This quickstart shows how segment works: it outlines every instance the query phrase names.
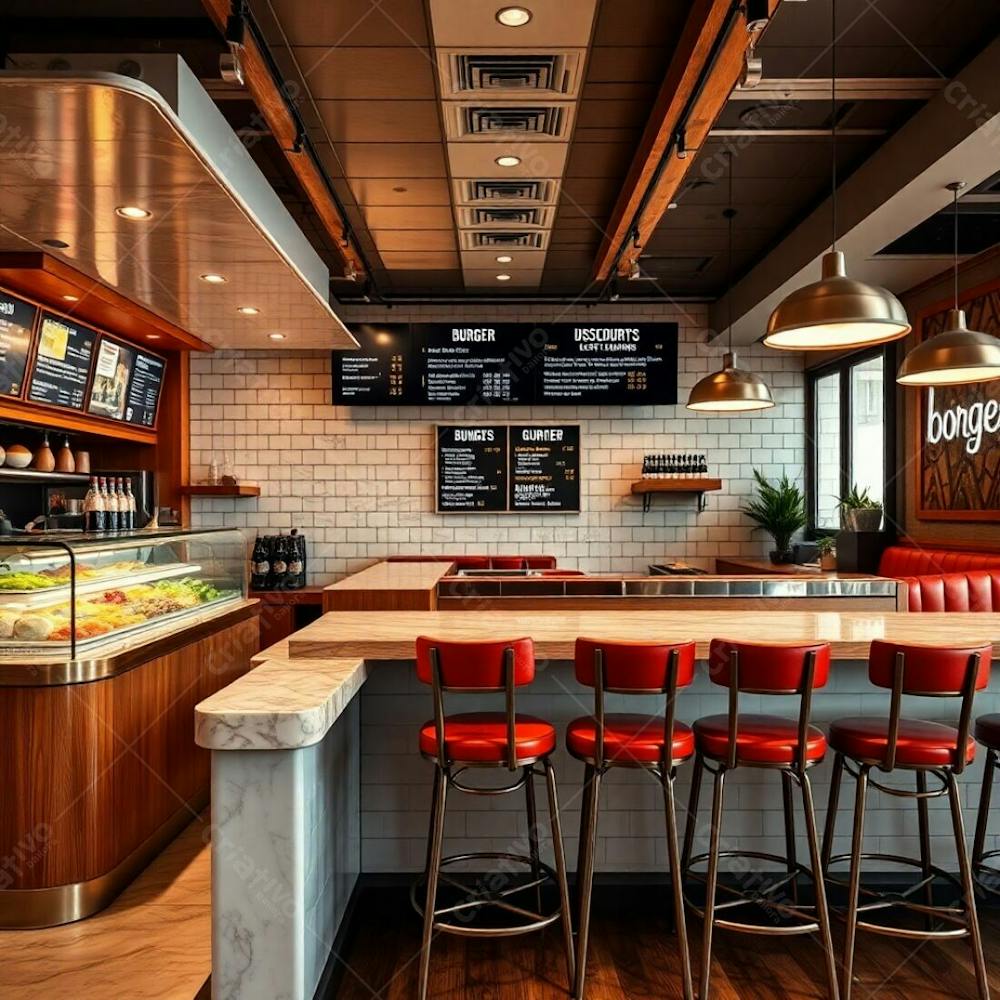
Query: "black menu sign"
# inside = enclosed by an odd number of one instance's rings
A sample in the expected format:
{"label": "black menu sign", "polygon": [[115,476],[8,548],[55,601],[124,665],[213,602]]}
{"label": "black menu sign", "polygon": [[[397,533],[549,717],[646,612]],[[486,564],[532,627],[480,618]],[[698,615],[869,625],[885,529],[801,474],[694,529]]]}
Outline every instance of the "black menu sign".
{"label": "black menu sign", "polygon": [[127,422],[145,427],[154,427],[156,423],[157,408],[162,387],[166,363],[162,358],[137,350],[132,369],[132,376],[128,389],[124,418]]}
{"label": "black menu sign", "polygon": [[502,512],[507,509],[508,430],[504,425],[476,426],[438,425],[437,433],[437,511],[443,513],[477,512],[481,513]]}
{"label": "black menu sign", "polygon": [[547,328],[548,335],[536,390],[536,402],[551,404],[613,404],[626,405],[648,403],[677,404],[677,328],[675,324],[555,324]]}
{"label": "black menu sign", "polygon": [[23,388],[32,333],[37,313],[36,306],[0,291],[0,395],[11,396],[20,396]]}
{"label": "black menu sign", "polygon": [[465,323],[363,325],[351,328],[361,347],[357,352],[333,352],[334,403],[346,405],[570,405],[579,404],[628,405],[672,405],[677,403],[677,325],[673,323],[598,324],[584,323],[534,324],[473,322]]}
{"label": "black menu sign", "polygon": [[388,405],[420,401],[419,376],[415,369],[409,323],[395,324],[364,324],[351,329],[360,345],[359,351],[334,353],[334,403],[346,405]]}
{"label": "black menu sign", "polygon": [[30,401],[79,410],[83,408],[94,348],[98,336],[96,331],[67,318],[43,314],[28,395]]}
{"label": "black menu sign", "polygon": [[551,426],[543,425],[517,426],[509,427],[510,453],[509,478],[509,510],[525,512],[578,512],[580,508],[580,429],[578,425]]}

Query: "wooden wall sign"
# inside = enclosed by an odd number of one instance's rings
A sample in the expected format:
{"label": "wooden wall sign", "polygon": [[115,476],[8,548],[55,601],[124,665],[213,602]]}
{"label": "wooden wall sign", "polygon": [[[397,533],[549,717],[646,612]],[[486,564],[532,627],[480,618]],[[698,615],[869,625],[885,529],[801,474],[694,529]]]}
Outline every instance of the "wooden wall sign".
{"label": "wooden wall sign", "polygon": [[[919,520],[988,521],[1000,520],[1000,381],[974,385],[919,390],[917,438],[917,516]],[[962,302],[970,329],[1000,336],[1000,280],[969,292]],[[944,331],[948,308],[935,307],[919,316],[917,328],[925,338]]]}

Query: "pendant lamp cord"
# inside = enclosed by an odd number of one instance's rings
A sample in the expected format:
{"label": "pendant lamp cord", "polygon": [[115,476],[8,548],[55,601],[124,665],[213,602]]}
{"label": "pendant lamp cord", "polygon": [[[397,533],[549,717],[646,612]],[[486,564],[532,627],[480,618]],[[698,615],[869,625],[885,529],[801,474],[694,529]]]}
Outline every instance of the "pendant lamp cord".
{"label": "pendant lamp cord", "polygon": [[831,206],[832,226],[832,251],[837,250],[838,228],[838,214],[837,195],[838,183],[837,160],[837,55],[837,0],[831,0],[831,158],[831,168],[832,190]]}
{"label": "pendant lamp cord", "polygon": [[953,274],[954,296],[954,309],[959,309],[959,209],[958,205],[959,191],[957,184],[953,192],[954,223],[953,228]]}
{"label": "pendant lamp cord", "polygon": [[732,355],[733,335],[733,285],[734,225],[735,209],[733,204],[734,198],[733,156],[732,151],[728,151],[728,207],[725,214],[728,222],[728,244],[727,277],[728,292],[727,297],[728,325],[728,350]]}

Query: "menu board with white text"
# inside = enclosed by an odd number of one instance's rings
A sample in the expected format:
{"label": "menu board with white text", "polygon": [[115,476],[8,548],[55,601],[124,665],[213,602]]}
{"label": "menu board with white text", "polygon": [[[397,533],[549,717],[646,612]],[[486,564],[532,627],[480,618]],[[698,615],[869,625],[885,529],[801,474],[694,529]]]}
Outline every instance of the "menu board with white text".
{"label": "menu board with white text", "polygon": [[28,394],[28,399],[33,402],[79,410],[83,410],[94,350],[98,335],[96,331],[65,317],[58,317],[46,313],[42,315],[41,325]]}
{"label": "menu board with white text", "polygon": [[0,291],[0,395],[18,397],[22,395],[32,334],[38,311],[37,306]]}
{"label": "menu board with white text", "polygon": [[146,427],[154,427],[156,423],[157,411],[164,378],[166,362],[163,358],[138,350],[135,355],[124,414],[124,421]]}

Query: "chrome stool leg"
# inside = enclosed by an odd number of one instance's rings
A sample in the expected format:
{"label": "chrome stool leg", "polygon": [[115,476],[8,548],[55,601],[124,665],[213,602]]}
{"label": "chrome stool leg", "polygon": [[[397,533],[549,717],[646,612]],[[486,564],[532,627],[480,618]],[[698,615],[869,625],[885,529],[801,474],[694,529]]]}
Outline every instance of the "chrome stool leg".
{"label": "chrome stool leg", "polygon": [[[925,905],[929,908],[933,906],[933,898],[931,845],[929,827],[929,815],[928,802],[926,797],[928,789],[926,772],[916,771],[919,842],[922,878],[926,881],[924,893]],[[933,930],[934,922],[932,913],[928,913],[925,918],[925,926],[927,930]]]}
{"label": "chrome stool leg", "polygon": [[539,842],[538,820],[532,766],[524,768],[525,782],[525,800],[528,831],[529,854],[531,861],[532,878],[538,883],[535,890],[536,908],[541,912],[542,900],[540,878],[541,874]]}
{"label": "chrome stool leg", "polygon": [[714,912],[717,883],[724,787],[726,768],[720,764],[714,775],[713,790],[713,799],[707,874],[705,884],[704,919],[701,972],[700,977],[699,1000],[708,1000],[711,970],[712,948],[712,939],[715,917]]}
{"label": "chrome stool leg", "polygon": [[853,965],[857,928],[865,812],[867,792],[869,765],[861,764],[857,777],[852,838],[848,904],[846,916],[846,926],[841,995],[842,1000],[850,1000],[853,983]]}
{"label": "chrome stool leg", "polygon": [[696,827],[697,816],[700,803],[700,795],[704,765],[702,754],[696,754],[694,766],[685,827],[685,833],[682,854],[682,871],[686,872],[690,866]]}
{"label": "chrome stool leg", "polygon": [[578,927],[576,949],[576,974],[573,995],[576,1000],[582,1000],[584,995],[587,955],[591,914],[592,889],[596,850],[596,836],[599,807],[599,795],[602,775],[598,769],[588,765],[585,809],[581,817],[580,838],[582,861],[577,873],[579,904]]}
{"label": "chrome stool leg", "polygon": [[837,753],[834,758],[824,831],[822,846],[822,869],[825,877],[829,869],[837,815],[841,785],[844,767],[844,759],[842,754]]}
{"label": "chrome stool leg", "polygon": [[974,883],[966,845],[960,793],[955,775],[950,770],[947,774],[949,800],[953,824],[956,849],[966,910],[966,921],[973,953],[973,957],[980,1000],[988,1000],[990,992],[976,905]]}
{"label": "chrome stool leg", "polygon": [[434,798],[432,808],[431,835],[428,856],[427,876],[418,991],[419,1000],[426,1000],[429,978],[431,944],[433,939],[437,890],[443,849],[444,823],[449,776],[439,768],[435,768]]}
{"label": "chrome stool leg", "polygon": [[664,799],[670,873],[673,896],[674,917],[682,968],[683,988],[685,1000],[694,1000],[692,975],[690,965],[690,954],[685,915],[685,906],[683,890],[683,870],[681,863],[679,839],[676,822],[675,782],[676,778],[676,770],[661,774]]}
{"label": "chrome stool leg", "polygon": [[793,901],[798,903],[798,870],[796,852],[794,803],[793,798],[792,777],[790,772],[782,770],[781,774],[782,788],[784,827],[787,863],[786,869],[791,878],[790,888]]}
{"label": "chrome stool leg", "polygon": [[802,772],[798,777],[802,795],[806,830],[810,856],[811,871],[815,890],[817,919],[825,958],[829,992],[830,997],[835,1000],[839,997],[837,968],[832,939],[830,917],[823,875],[823,864],[818,835],[811,784],[808,774]]}
{"label": "chrome stool leg", "polygon": [[547,757],[544,762],[550,818],[550,827],[560,899],[561,918],[567,967],[568,982],[572,988],[575,978],[575,967],[572,918],[559,809],[555,771]]}
{"label": "chrome stool leg", "polygon": [[973,873],[974,877],[979,878],[986,874],[982,870],[985,851],[985,842],[992,795],[992,790],[997,762],[997,752],[992,748],[987,750],[981,792],[979,801],[973,847],[972,862]]}

